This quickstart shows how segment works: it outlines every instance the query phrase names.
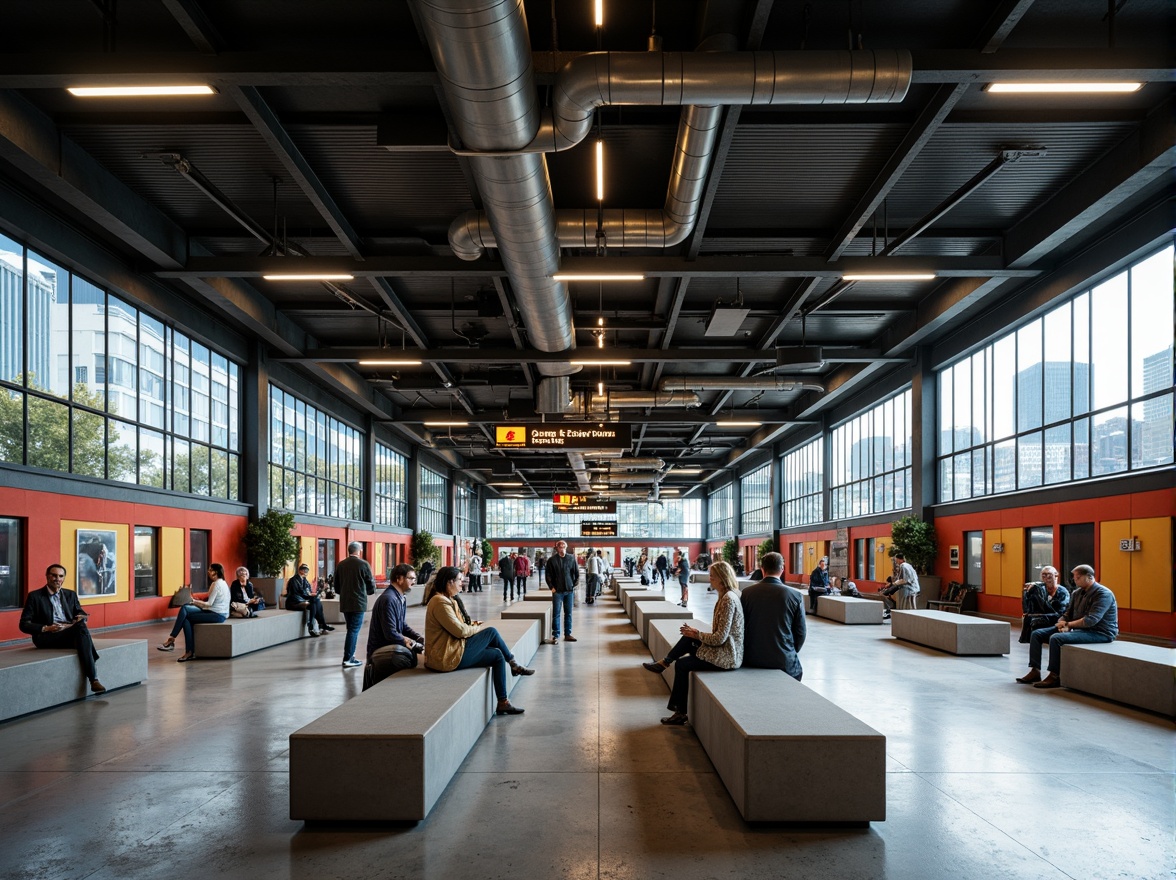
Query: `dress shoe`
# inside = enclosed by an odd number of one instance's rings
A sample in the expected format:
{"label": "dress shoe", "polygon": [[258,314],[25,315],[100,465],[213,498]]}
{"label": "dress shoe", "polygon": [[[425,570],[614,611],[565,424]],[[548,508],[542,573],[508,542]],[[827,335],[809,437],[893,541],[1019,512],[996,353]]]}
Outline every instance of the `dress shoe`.
{"label": "dress shoe", "polygon": [[525,710],[521,708],[513,706],[509,701],[504,699],[498,702],[495,712],[496,715],[519,715],[523,714]]}
{"label": "dress shoe", "polygon": [[322,628],[323,633],[324,632],[332,632],[336,629],[333,627],[328,625],[324,625]]}
{"label": "dress shoe", "polygon": [[659,661],[660,662],[646,662],[642,664],[643,668],[651,672],[659,674],[665,671],[667,667],[666,665]]}
{"label": "dress shoe", "polygon": [[107,688],[96,678],[90,680],[91,691],[95,694],[101,694],[106,692]]}
{"label": "dress shoe", "polygon": [[527,668],[515,662],[513,660],[510,664],[510,669],[513,676],[526,676],[533,675],[535,671],[534,669]]}
{"label": "dress shoe", "polygon": [[570,642],[575,642],[579,640],[575,637],[571,635],[566,635],[565,637],[565,641]]}
{"label": "dress shoe", "polygon": [[667,717],[660,719],[662,724],[678,726],[684,725],[688,722],[688,718],[687,714],[679,712],[674,712],[673,714]]}
{"label": "dress shoe", "polygon": [[559,640],[558,636],[553,636],[551,639],[550,643],[554,645],[554,644],[558,644]]}
{"label": "dress shoe", "polygon": [[177,662],[181,663],[191,661],[196,659],[194,653],[192,654],[184,654],[177,658]]}
{"label": "dress shoe", "polygon": [[1024,676],[1016,679],[1017,683],[1034,684],[1041,681],[1040,673],[1038,669],[1030,669],[1028,673]]}
{"label": "dress shoe", "polygon": [[1050,672],[1045,679],[1035,683],[1033,686],[1039,689],[1051,689],[1061,687],[1060,678],[1055,674]]}

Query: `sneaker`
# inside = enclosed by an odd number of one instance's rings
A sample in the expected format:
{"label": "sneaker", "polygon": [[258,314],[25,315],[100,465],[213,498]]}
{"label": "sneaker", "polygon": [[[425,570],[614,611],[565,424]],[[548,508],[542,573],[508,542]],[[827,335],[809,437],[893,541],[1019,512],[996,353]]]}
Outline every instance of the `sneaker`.
{"label": "sneaker", "polygon": [[322,628],[322,632],[332,632],[336,629],[333,627],[328,625],[324,625]]}
{"label": "sneaker", "polygon": [[174,652],[175,648],[174,644],[169,645],[167,644],[161,644],[156,646],[157,650],[165,652]]}
{"label": "sneaker", "polygon": [[559,640],[558,636],[553,636],[551,639],[551,644],[558,644]]}
{"label": "sneaker", "polygon": [[312,630],[308,630],[308,635],[311,637],[319,637],[321,634],[319,630],[315,629],[310,629]]}
{"label": "sneaker", "polygon": [[342,668],[352,668],[364,665],[361,660],[360,662],[357,658],[350,658],[352,659],[342,661]]}

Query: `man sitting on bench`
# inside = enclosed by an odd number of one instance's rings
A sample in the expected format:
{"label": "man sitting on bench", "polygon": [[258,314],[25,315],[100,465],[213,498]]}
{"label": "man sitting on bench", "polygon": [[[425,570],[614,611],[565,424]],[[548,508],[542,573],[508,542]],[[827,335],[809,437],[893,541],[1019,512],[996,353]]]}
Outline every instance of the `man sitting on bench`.
{"label": "man sitting on bench", "polygon": [[84,677],[88,680],[93,693],[100,694],[107,691],[96,676],[96,662],[99,657],[86,624],[88,614],[81,608],[76,592],[62,587],[67,573],[64,565],[52,564],[46,570],[46,586],[29,593],[19,624],[20,630],[31,635],[33,643],[37,648],[74,649],[77,653]]}
{"label": "man sitting on bench", "polygon": [[[1108,643],[1114,640],[1118,634],[1116,601],[1113,593],[1106,587],[1096,582],[1094,570],[1090,565],[1080,565],[1071,570],[1075,588],[1070,604],[1055,625],[1034,630],[1030,639],[1029,673],[1016,680],[1020,683],[1033,684],[1035,688],[1060,688],[1061,648],[1066,644]],[[1040,675],[1042,645],[1047,642],[1049,646],[1048,676],[1043,680]]]}

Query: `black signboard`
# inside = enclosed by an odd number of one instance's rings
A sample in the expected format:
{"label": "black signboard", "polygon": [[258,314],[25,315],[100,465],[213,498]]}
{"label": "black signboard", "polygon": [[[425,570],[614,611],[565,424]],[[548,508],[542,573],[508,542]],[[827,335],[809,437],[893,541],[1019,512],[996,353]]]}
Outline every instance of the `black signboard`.
{"label": "black signboard", "polygon": [[553,513],[593,513],[616,514],[616,501],[603,500],[593,495],[570,493],[553,493]]}
{"label": "black signboard", "polygon": [[616,537],[618,534],[618,526],[616,521],[581,521],[581,537]]}
{"label": "black signboard", "polygon": [[577,423],[573,424],[506,425],[496,425],[495,448],[536,449],[628,449],[632,445],[631,424],[615,424]]}

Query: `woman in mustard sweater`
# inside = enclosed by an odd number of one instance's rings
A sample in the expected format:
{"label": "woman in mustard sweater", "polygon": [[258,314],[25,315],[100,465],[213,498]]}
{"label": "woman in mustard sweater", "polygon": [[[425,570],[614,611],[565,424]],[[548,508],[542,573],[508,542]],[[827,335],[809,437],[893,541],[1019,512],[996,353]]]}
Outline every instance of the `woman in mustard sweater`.
{"label": "woman in mustard sweater", "polygon": [[535,672],[518,664],[495,627],[483,627],[482,621],[466,622],[459,610],[455,597],[460,589],[461,577],[458,569],[447,565],[437,572],[426,597],[425,646],[425,666],[432,670],[442,672],[479,667],[491,667],[494,688],[497,699],[496,715],[521,715],[524,710],[514,706],[507,700],[505,671],[508,665],[513,676],[530,675]]}

